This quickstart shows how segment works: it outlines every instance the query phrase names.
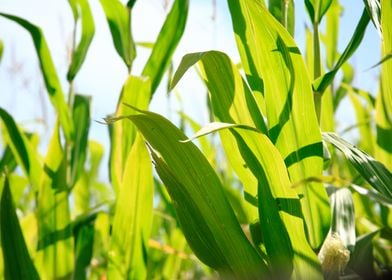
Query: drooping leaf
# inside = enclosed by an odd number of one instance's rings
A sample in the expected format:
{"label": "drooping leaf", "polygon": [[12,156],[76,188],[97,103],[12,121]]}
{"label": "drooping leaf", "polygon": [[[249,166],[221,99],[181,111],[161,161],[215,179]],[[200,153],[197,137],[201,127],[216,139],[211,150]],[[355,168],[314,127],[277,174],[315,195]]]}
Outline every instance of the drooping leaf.
{"label": "drooping leaf", "polygon": [[39,273],[42,278],[47,279],[66,278],[72,275],[74,268],[74,242],[72,234],[72,230],[68,197],[68,192],[65,153],[61,145],[59,129],[57,125],[54,130],[45,160],[43,173],[37,197],[37,201],[38,239],[36,262]]}
{"label": "drooping leaf", "polygon": [[136,50],[131,30],[131,10],[124,5],[118,0],[99,0],[102,6],[105,13],[108,24],[112,35],[112,38],[116,51],[130,70],[133,61],[136,56]]}
{"label": "drooping leaf", "polygon": [[311,20],[314,24],[319,24],[325,13],[326,13],[330,6],[333,1],[334,0],[305,0],[305,5],[306,7]]}
{"label": "drooping leaf", "polygon": [[181,225],[188,242],[195,253],[203,262],[217,270],[223,275],[245,279],[259,277],[265,274],[267,270],[260,257],[245,236],[225,195],[220,181],[205,157],[200,152],[192,142],[180,143],[179,140],[186,140],[185,135],[167,120],[156,114],[144,111],[137,115],[129,116],[141,132],[153,149],[157,150],[161,156],[151,150],[157,171],[166,186],[173,201]]}
{"label": "drooping leaf", "polygon": [[[392,83],[391,79],[392,71],[392,60],[388,60],[383,62],[381,70],[381,80],[380,91],[376,98],[376,127],[377,131],[375,155],[376,159],[382,162],[392,171],[392,150],[391,146],[392,132]],[[383,0],[381,2],[381,19],[383,39],[382,44],[382,57],[392,52],[392,26],[390,22],[390,19],[392,15],[392,2]]]}
{"label": "drooping leaf", "polygon": [[85,161],[86,160],[88,136],[90,123],[90,98],[85,96],[80,95],[76,95],[73,106],[73,114],[72,114],[75,130],[75,136],[74,145],[72,146],[71,159],[71,187],[75,184],[83,170]]}
{"label": "drooping leaf", "polygon": [[353,54],[361,43],[365,33],[368,24],[370,20],[370,18],[366,10],[364,10],[350,41],[336,63],[333,69],[320,77],[313,82],[313,87],[314,91],[322,93],[332,82],[335,76],[338,71],[343,65]]}
{"label": "drooping leaf", "polygon": [[268,3],[269,3],[268,8],[272,15],[288,30],[293,37],[294,37],[295,25],[295,14],[294,1],[292,0],[269,0]]}
{"label": "drooping leaf", "polygon": [[86,57],[87,53],[95,32],[95,28],[91,10],[89,5],[88,0],[70,0],[69,2],[71,6],[74,15],[74,19],[75,29],[77,24],[78,20],[81,20],[81,27],[82,27],[80,40],[78,44],[74,43],[76,46],[72,54],[71,64],[68,71],[67,76],[68,81],[72,81],[81,67]]}
{"label": "drooping leaf", "polygon": [[68,140],[73,139],[74,129],[69,110],[68,109],[57,73],[54,65],[52,59],[46,40],[42,31],[40,28],[21,18],[10,14],[0,13],[0,15],[17,23],[27,30],[32,37],[37,54],[46,87],[50,100],[55,108],[60,120],[65,135]]}
{"label": "drooping leaf", "polygon": [[137,135],[128,156],[124,167],[123,180],[118,195],[113,223],[110,250],[114,255],[110,258],[108,276],[112,279],[124,278],[133,279],[145,279],[147,275],[146,251],[152,223],[153,195],[153,180],[151,162],[143,140],[140,135]]}
{"label": "drooping leaf", "polygon": [[4,185],[2,189],[0,215],[0,223],[1,245],[3,254],[4,268],[4,278],[9,280],[14,279],[40,279],[36,269],[30,256],[28,251],[19,222],[10,189],[8,178],[5,176]]}
{"label": "drooping leaf", "polygon": [[384,165],[367,154],[346,141],[334,133],[323,133],[323,139],[330,143],[343,152],[345,156],[363,178],[375,189],[389,198],[392,198],[392,174]]}
{"label": "drooping leaf", "polygon": [[[228,0],[238,47],[248,82],[255,94],[264,93],[266,113],[270,138],[273,144],[277,147],[285,161],[292,181],[300,181],[308,177],[321,175],[323,166],[321,137],[315,112],[310,80],[302,57],[293,39],[288,33],[257,0],[248,0],[240,1]],[[309,238],[313,247],[319,247],[328,230],[329,224],[329,215],[328,198],[323,186],[318,183],[310,183],[297,189],[302,196],[301,202]]]}
{"label": "drooping leaf", "polygon": [[28,140],[24,134],[20,130],[17,126],[11,115],[6,111],[0,107],[0,117],[3,123],[5,131],[6,140],[18,165],[22,168],[26,175],[29,179],[34,188],[38,188],[40,181],[40,177],[42,172],[42,168],[40,163],[36,152],[31,146]]}
{"label": "drooping leaf", "polygon": [[380,22],[381,18],[381,7],[380,0],[364,0],[365,6],[375,27],[377,31],[381,38],[382,38],[382,27]]}
{"label": "drooping leaf", "polygon": [[162,27],[156,40],[150,56],[142,72],[142,76],[150,77],[151,83],[151,98],[160,82],[164,73],[170,64],[172,56],[184,32],[187,19],[189,2],[188,0],[175,0],[169,13]]}

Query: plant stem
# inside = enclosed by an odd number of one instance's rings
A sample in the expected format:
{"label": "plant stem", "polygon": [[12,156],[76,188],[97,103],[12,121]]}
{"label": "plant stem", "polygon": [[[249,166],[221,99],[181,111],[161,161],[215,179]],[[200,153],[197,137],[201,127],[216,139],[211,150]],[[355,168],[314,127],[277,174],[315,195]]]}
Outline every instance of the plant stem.
{"label": "plant stem", "polygon": [[[321,76],[321,59],[320,48],[319,29],[318,23],[313,23],[313,38],[314,60],[314,67],[313,71],[314,75],[314,80]],[[319,124],[320,124],[321,118],[321,113],[322,93],[320,92],[314,91],[313,93],[314,97],[314,101],[316,113]]]}

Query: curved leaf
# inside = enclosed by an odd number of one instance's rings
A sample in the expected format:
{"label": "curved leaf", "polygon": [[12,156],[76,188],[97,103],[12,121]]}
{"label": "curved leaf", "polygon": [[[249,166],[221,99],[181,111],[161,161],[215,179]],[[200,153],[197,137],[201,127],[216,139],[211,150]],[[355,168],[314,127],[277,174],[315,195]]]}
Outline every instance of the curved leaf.
{"label": "curved leaf", "polygon": [[173,5],[162,27],[156,40],[150,56],[142,72],[142,76],[150,77],[151,83],[151,98],[160,82],[164,73],[169,65],[173,54],[184,32],[188,14],[189,0],[175,0]]}
{"label": "curved leaf", "polygon": [[57,73],[53,63],[51,55],[45,38],[40,28],[19,17],[3,13],[0,13],[0,15],[17,23],[27,30],[33,38],[34,46],[35,46],[44,80],[49,97],[59,116],[60,121],[65,135],[68,140],[73,140],[74,129],[70,114],[68,109]]}
{"label": "curved leaf", "polygon": [[184,233],[192,249],[201,260],[224,275],[244,279],[252,279],[265,274],[267,270],[260,257],[245,236],[226,197],[222,186],[216,174],[205,158],[193,143],[180,143],[179,141],[187,139],[185,135],[167,120],[156,114],[144,111],[140,114],[129,116],[144,136],[153,149],[157,150],[161,156],[151,150],[158,174],[165,184],[172,199]]}
{"label": "curved leaf", "polygon": [[[72,81],[81,67],[84,61],[95,32],[95,28],[91,10],[89,5],[88,0],[70,0],[69,2],[73,11],[74,15],[75,23],[75,29],[78,20],[80,17],[82,29],[81,34],[81,38],[74,51],[72,55],[72,59],[71,64],[68,71],[67,76],[68,81]],[[80,15],[78,14],[80,10]]]}
{"label": "curved leaf", "polygon": [[131,31],[131,9],[129,9],[125,6],[118,0],[99,0],[104,10],[110,30],[112,35],[112,39],[116,50],[127,66],[130,69],[133,61],[136,56],[136,50]]}
{"label": "curved leaf", "polygon": [[306,7],[311,20],[314,24],[318,24],[320,23],[322,18],[327,11],[333,0],[305,0],[305,5]]}

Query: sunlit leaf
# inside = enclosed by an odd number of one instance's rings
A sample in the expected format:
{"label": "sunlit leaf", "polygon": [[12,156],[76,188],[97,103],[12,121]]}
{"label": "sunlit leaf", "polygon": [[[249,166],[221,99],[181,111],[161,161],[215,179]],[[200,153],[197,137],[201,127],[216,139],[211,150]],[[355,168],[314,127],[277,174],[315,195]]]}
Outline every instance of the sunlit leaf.
{"label": "sunlit leaf", "polygon": [[[305,64],[299,50],[290,34],[282,27],[260,3],[262,1],[249,0],[239,1],[229,0],[232,21],[238,47],[248,82],[254,92],[254,95],[264,94],[266,113],[265,115],[268,123],[269,137],[284,159],[292,181],[300,181],[307,177],[321,175],[323,166],[321,136],[315,111],[310,80],[308,76]],[[303,196],[301,203],[305,219],[307,231],[312,247],[319,247],[328,230],[329,224],[329,213],[328,198],[323,186],[317,182],[296,189]]]}
{"label": "sunlit leaf", "polygon": [[39,61],[44,80],[49,97],[58,114],[65,136],[70,141],[73,137],[74,129],[70,114],[66,103],[64,97],[59,78],[56,71],[46,40],[41,29],[29,22],[19,17],[3,13],[0,13],[0,15],[17,23],[26,29],[32,37]]}
{"label": "sunlit leaf", "polygon": [[125,278],[134,279],[145,279],[147,274],[146,251],[146,247],[150,236],[150,232],[152,221],[153,195],[153,182],[151,161],[143,140],[139,134],[133,144],[124,167],[123,179],[120,188],[116,205],[116,210],[113,221],[110,251],[110,257],[108,275],[111,279]]}
{"label": "sunlit leaf", "polygon": [[88,0],[69,0],[74,15],[75,27],[76,27],[78,20],[81,20],[81,25],[82,27],[80,40],[78,44],[74,43],[76,46],[72,54],[71,64],[68,71],[67,76],[68,81],[72,81],[81,67],[86,57],[87,53],[95,32],[95,28],[91,10],[89,5]]}
{"label": "sunlit leaf", "polygon": [[0,215],[0,220],[1,246],[3,254],[4,266],[4,275],[5,279],[40,279],[36,269],[31,259],[25,243],[21,228],[15,211],[16,211],[10,189],[10,188],[7,176],[4,181],[4,185],[2,189]]}
{"label": "sunlit leaf", "polygon": [[131,9],[122,4],[119,0],[99,0],[102,6],[105,13],[112,37],[113,42],[116,50],[127,66],[130,70],[133,61],[136,56],[136,51],[131,30]]}
{"label": "sunlit leaf", "polygon": [[266,268],[258,254],[246,238],[225,195],[220,181],[205,157],[200,152],[192,142],[180,143],[179,140],[186,140],[185,135],[168,121],[160,116],[150,112],[144,112],[129,117],[136,125],[153,149],[157,150],[161,156],[151,150],[157,171],[167,188],[172,199],[181,225],[188,242],[195,253],[203,262],[217,270],[224,275],[238,277],[244,279],[259,277],[266,273]]}
{"label": "sunlit leaf", "polygon": [[22,168],[26,175],[29,179],[34,188],[38,188],[40,181],[40,177],[42,172],[42,168],[40,163],[38,159],[38,155],[31,145],[26,137],[20,130],[17,126],[11,115],[6,111],[0,107],[0,117],[3,123],[3,127],[5,131],[6,140],[12,152],[13,157],[15,157],[17,163]]}
{"label": "sunlit leaf", "polygon": [[377,31],[381,38],[382,38],[382,27],[380,22],[381,16],[381,7],[380,0],[366,0],[362,1],[365,3],[366,8],[375,27]]}
{"label": "sunlit leaf", "polygon": [[162,27],[156,40],[150,56],[142,72],[142,76],[149,77],[151,81],[151,98],[160,82],[164,73],[167,69],[171,61],[174,52],[184,32],[188,14],[189,0],[175,0],[169,13]]}
{"label": "sunlit leaf", "polygon": [[392,175],[390,171],[381,163],[362,151],[346,141],[337,135],[333,133],[323,133],[324,140],[332,144],[337,148],[344,153],[345,156],[355,168],[362,177],[372,186],[378,191],[383,194],[389,198],[392,198]]}
{"label": "sunlit leaf", "polygon": [[[41,277],[47,279],[70,277],[74,269],[74,252],[73,248],[74,244],[70,219],[70,212],[68,198],[68,192],[66,178],[65,153],[62,148],[60,138],[58,126],[56,126],[54,130],[45,160],[43,173],[37,197],[37,215],[39,235],[38,240],[36,262]],[[61,258],[56,257],[61,255]]]}
{"label": "sunlit leaf", "polygon": [[295,14],[294,1],[292,0],[269,0],[268,3],[268,8],[272,15],[288,30],[293,37],[294,37],[295,25]]}
{"label": "sunlit leaf", "polygon": [[323,92],[332,82],[335,76],[338,71],[343,65],[353,54],[355,52],[362,41],[368,24],[370,20],[370,18],[366,10],[364,10],[350,41],[342,54],[339,58],[332,70],[323,75],[317,79],[313,83],[313,87],[316,92]]}
{"label": "sunlit leaf", "polygon": [[90,123],[90,98],[85,96],[80,95],[76,95],[75,98],[73,108],[73,114],[72,114],[75,130],[75,136],[74,145],[72,146],[71,159],[71,187],[75,184],[83,170],[85,161],[86,160],[88,136]]}
{"label": "sunlit leaf", "polygon": [[[383,62],[381,69],[381,80],[380,91],[377,96],[376,101],[376,115],[377,143],[375,153],[375,157],[386,165],[392,171],[392,150],[391,146],[392,132],[392,81],[390,77],[392,76],[392,60],[388,60]],[[381,19],[383,39],[382,44],[382,57],[392,52],[392,25],[390,22],[392,15],[392,1],[382,0],[381,3]]]}
{"label": "sunlit leaf", "polygon": [[322,18],[327,11],[333,1],[334,0],[305,0],[305,5],[306,7],[311,20],[314,24],[318,24],[320,23]]}

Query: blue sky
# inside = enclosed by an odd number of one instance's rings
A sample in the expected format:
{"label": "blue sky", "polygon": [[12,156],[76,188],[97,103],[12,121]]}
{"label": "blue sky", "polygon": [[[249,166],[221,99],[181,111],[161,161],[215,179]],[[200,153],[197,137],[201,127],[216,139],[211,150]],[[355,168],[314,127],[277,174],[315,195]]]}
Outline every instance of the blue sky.
{"label": "blue sky", "polygon": [[[0,18],[0,36],[4,44],[4,53],[0,68],[0,106],[5,108],[25,127],[40,132],[43,139],[49,137],[50,130],[35,119],[45,119],[50,127],[53,123],[53,113],[43,86],[32,41],[28,33],[16,24]],[[107,24],[101,7],[98,0],[90,1],[96,26],[96,33],[86,60],[75,81],[76,92],[92,96],[92,118],[98,120],[114,112],[121,87],[127,76],[126,68],[115,51]],[[211,0],[190,0],[190,10],[186,31],[174,56],[174,63],[176,67],[184,54],[191,52],[196,52],[214,49],[226,52],[235,62],[239,61],[226,0],[216,0],[216,8]],[[68,65],[67,54],[72,33],[73,23],[71,11],[66,0],[1,0],[0,11],[17,15],[29,20],[42,28],[46,37],[65,92],[67,92],[66,74]],[[354,85],[370,91],[375,94],[378,86],[377,81],[378,69],[364,71],[379,60],[379,38],[373,26],[369,25],[364,41],[351,61],[356,70]],[[165,2],[173,2],[161,0],[140,0],[136,2],[133,14],[133,28],[135,40],[153,42],[157,35],[168,11],[164,6]],[[178,85],[177,90],[182,99],[184,111],[204,125],[208,120],[205,105],[205,89],[194,72],[189,72]],[[362,1],[340,0],[344,7],[339,44],[341,52],[349,40],[363,9]],[[164,90],[165,81],[151,104],[151,109],[173,117],[180,106],[174,94],[168,101]],[[304,51],[304,27],[308,22],[304,7],[303,1],[296,1],[296,39],[301,50]],[[107,128],[103,125],[93,122],[91,126],[91,138],[98,140],[108,146]],[[149,54],[149,50],[138,48],[138,54],[132,74],[139,74]],[[338,113],[343,123],[351,123],[353,114],[349,109]]]}

